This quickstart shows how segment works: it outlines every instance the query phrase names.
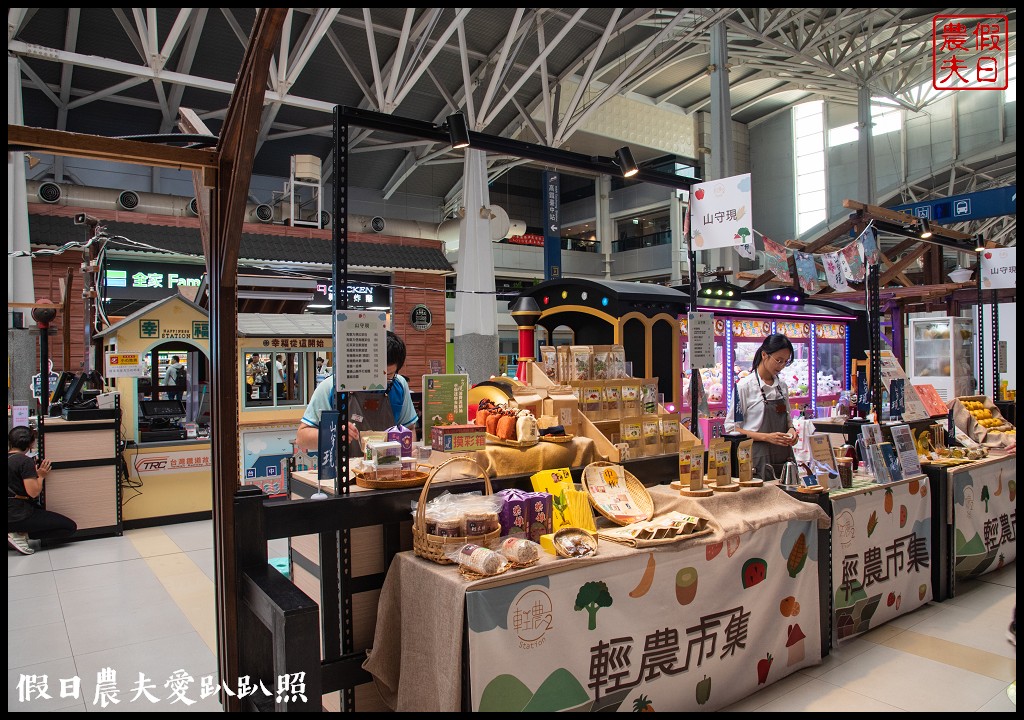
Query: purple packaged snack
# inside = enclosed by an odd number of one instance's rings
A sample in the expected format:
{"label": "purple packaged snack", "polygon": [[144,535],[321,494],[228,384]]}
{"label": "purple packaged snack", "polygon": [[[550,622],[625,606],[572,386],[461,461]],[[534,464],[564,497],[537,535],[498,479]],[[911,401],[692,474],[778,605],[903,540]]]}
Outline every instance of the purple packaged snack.
{"label": "purple packaged snack", "polygon": [[552,517],[553,501],[551,494],[546,492],[527,493],[529,505],[529,526],[528,538],[539,545],[542,535],[553,533],[553,521]]}
{"label": "purple packaged snack", "polygon": [[519,536],[526,537],[528,525],[528,503],[524,492],[514,489],[507,489],[495,493],[504,499],[499,515],[501,531],[501,536]]}

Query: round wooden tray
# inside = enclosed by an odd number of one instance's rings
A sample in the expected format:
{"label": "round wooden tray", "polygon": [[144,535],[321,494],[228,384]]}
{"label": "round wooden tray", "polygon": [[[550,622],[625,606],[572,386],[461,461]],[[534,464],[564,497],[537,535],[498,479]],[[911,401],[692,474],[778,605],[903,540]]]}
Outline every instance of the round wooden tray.
{"label": "round wooden tray", "polygon": [[570,434],[560,436],[544,435],[539,436],[539,440],[544,442],[561,443],[571,443],[575,436]]}
{"label": "round wooden tray", "polygon": [[503,445],[508,447],[521,448],[527,448],[532,447],[537,444],[537,441],[528,442],[509,440],[498,437],[489,433],[486,433],[486,438],[488,443]]}
{"label": "round wooden tray", "polygon": [[[404,488],[422,486],[427,480],[429,473],[419,470],[408,470],[402,469],[402,479],[397,481],[380,481],[373,479],[369,473],[355,473],[354,477],[357,486],[370,489]],[[431,469],[431,466],[423,465],[419,465],[418,468],[423,467]]]}

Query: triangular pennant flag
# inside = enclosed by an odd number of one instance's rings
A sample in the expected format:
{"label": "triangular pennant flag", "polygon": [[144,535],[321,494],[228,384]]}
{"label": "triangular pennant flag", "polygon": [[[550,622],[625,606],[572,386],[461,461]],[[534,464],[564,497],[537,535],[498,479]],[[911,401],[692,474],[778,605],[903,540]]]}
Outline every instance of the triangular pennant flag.
{"label": "triangular pennant flag", "polygon": [[826,281],[829,286],[839,291],[847,291],[850,289],[846,281],[843,268],[841,261],[841,256],[839,252],[825,253],[821,255]]}
{"label": "triangular pennant flag", "polygon": [[777,281],[787,283],[792,281],[789,271],[787,255],[787,249],[783,246],[770,240],[767,236],[763,236],[765,266],[763,271],[772,273]]}
{"label": "triangular pennant flag", "polygon": [[873,228],[869,227],[864,230],[860,237],[860,241],[863,248],[863,256],[865,264],[870,265],[876,265],[879,261],[879,254],[877,242]]}
{"label": "triangular pennant flag", "polygon": [[812,254],[795,251],[795,260],[800,287],[804,292],[810,295],[816,293],[819,288],[817,276],[817,270],[813,253]]}
{"label": "triangular pennant flag", "polygon": [[846,279],[850,281],[859,282],[864,280],[865,274],[865,267],[860,253],[862,248],[859,243],[855,242],[846,246],[840,253],[840,259]]}
{"label": "triangular pennant flag", "polygon": [[756,252],[754,244],[751,242],[735,246],[737,254],[746,259],[753,260],[756,256]]}

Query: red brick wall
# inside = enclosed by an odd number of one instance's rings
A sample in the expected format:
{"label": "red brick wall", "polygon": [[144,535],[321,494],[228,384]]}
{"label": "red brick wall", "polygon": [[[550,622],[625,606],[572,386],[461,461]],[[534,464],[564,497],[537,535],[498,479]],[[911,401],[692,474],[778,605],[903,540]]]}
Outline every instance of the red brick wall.
{"label": "red brick wall", "polygon": [[[407,345],[407,360],[401,372],[408,377],[413,390],[420,391],[421,376],[430,372],[429,360],[438,360],[444,372],[446,355],[445,276],[438,274],[399,271],[393,273],[393,284],[417,289],[392,289],[392,306],[395,330]],[[81,295],[83,279],[80,269],[82,255],[80,251],[73,250],[58,256],[38,256],[33,259],[33,272],[37,298],[48,297],[56,303],[60,300],[59,279],[64,277],[68,266],[74,267],[71,318],[72,370],[79,371],[84,361],[84,305]],[[199,218],[105,210],[88,208],[89,214],[99,219],[134,223],[199,228]],[[319,237],[329,243],[332,230],[253,223],[245,223],[244,232],[282,236],[305,237]],[[435,240],[360,233],[349,233],[350,241],[443,249],[443,243]],[[49,215],[71,217],[82,209],[77,207],[29,203],[29,215]],[[410,316],[413,306],[423,303],[429,307],[432,314],[432,327],[423,333],[412,328]],[[61,370],[62,339],[59,335],[50,339],[50,353],[56,370]],[[51,326],[61,328],[59,319]]]}
{"label": "red brick wall", "polygon": [[[394,331],[404,340],[407,350],[407,359],[400,373],[408,378],[413,391],[421,391],[422,375],[431,372],[429,360],[438,360],[441,364],[441,372],[445,372],[446,349],[445,276],[406,272],[395,272],[392,279],[395,285],[417,288],[429,288],[429,290],[392,289],[392,306]],[[427,331],[418,331],[411,326],[411,310],[417,304],[426,304],[432,313],[432,325]]]}
{"label": "red brick wall", "polygon": [[[34,286],[36,299],[50,299],[59,307],[61,299],[60,283],[66,276],[68,267],[73,268],[70,313],[70,367],[64,367],[63,358],[63,347],[64,320],[59,309],[56,319],[49,326],[57,331],[49,336],[49,353],[55,371],[66,370],[76,372],[81,370],[85,361],[83,284],[83,276],[81,271],[82,253],[78,250],[72,250],[61,255],[53,256],[35,256],[32,261]],[[27,310],[25,316],[26,325],[35,326]]]}

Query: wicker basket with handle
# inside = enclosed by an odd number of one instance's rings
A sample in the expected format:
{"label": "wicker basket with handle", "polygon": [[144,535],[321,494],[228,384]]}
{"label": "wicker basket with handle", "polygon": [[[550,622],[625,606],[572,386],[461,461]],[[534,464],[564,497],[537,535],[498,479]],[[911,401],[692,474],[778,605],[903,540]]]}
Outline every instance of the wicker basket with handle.
{"label": "wicker basket with handle", "polygon": [[467,456],[456,456],[438,465],[429,475],[420,494],[412,529],[414,554],[440,564],[454,564],[446,555],[446,550],[453,550],[468,543],[472,543],[486,546],[500,536],[500,527],[484,535],[477,535],[453,537],[445,537],[431,534],[426,531],[426,511],[429,489],[438,472],[447,466],[459,462],[470,463],[483,476],[486,495],[492,495],[493,491],[488,473],[479,463]]}

